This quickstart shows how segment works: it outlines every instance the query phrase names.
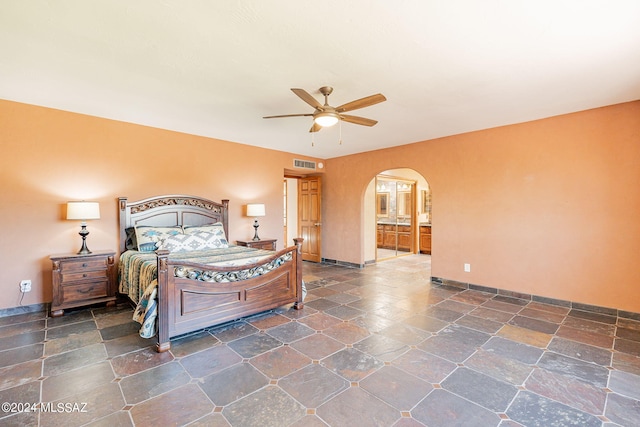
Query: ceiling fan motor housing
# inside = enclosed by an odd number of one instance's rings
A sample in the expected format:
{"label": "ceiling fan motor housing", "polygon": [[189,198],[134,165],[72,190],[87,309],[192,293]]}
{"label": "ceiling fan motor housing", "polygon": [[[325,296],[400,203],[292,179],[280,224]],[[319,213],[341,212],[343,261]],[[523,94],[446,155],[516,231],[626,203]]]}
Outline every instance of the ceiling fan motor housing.
{"label": "ceiling fan motor housing", "polygon": [[328,86],[324,86],[319,89],[319,92],[326,97],[330,95],[332,93],[333,89],[332,87]]}

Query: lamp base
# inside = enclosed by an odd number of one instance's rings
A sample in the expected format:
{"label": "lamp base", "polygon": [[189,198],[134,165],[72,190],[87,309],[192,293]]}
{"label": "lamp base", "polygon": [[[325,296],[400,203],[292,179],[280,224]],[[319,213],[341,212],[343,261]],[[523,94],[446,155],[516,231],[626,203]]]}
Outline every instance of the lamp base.
{"label": "lamp base", "polygon": [[79,234],[82,238],[82,245],[81,249],[76,253],[79,254],[90,254],[92,253],[88,248],[86,244],[86,238],[89,233],[89,232],[86,228],[86,224],[82,224],[81,226],[81,230]]}
{"label": "lamp base", "polygon": [[258,235],[258,226],[259,228],[258,220],[256,219],[254,220],[254,224],[253,226],[255,230],[255,232],[254,236],[252,240],[255,241],[259,241],[260,239]]}
{"label": "lamp base", "polygon": [[83,245],[79,251],[77,253],[78,255],[82,255],[91,254],[92,252],[85,246],[87,245]]}

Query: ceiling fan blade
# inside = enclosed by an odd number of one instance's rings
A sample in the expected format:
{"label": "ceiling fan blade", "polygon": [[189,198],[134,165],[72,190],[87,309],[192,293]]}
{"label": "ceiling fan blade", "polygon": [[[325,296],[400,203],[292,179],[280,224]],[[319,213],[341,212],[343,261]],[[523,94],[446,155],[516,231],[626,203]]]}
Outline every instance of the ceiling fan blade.
{"label": "ceiling fan blade", "polygon": [[309,116],[313,116],[314,115],[310,113],[308,114],[293,114],[283,115],[267,116],[263,117],[264,119],[273,118],[293,117]]}
{"label": "ceiling fan blade", "polygon": [[314,122],[312,126],[309,131],[310,133],[313,132],[317,132],[321,130],[322,128],[323,127]]}
{"label": "ceiling fan blade", "polygon": [[336,112],[340,113],[354,110],[370,106],[381,102],[386,101],[386,97],[381,94],[376,94],[370,96],[353,101],[342,105],[336,108]]}
{"label": "ceiling fan blade", "polygon": [[378,123],[376,120],[374,120],[358,116],[344,115],[341,114],[340,117],[343,121],[360,125],[369,126],[373,126]]}
{"label": "ceiling fan blade", "polygon": [[290,89],[299,97],[304,101],[316,109],[322,110],[324,106],[311,95],[306,91],[303,89],[295,88]]}

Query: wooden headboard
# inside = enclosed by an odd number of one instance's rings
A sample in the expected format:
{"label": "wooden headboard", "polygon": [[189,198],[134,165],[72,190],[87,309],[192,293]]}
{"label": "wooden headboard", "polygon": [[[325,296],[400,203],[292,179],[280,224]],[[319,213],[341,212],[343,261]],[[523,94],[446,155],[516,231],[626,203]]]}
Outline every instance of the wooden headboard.
{"label": "wooden headboard", "polygon": [[119,247],[122,254],[126,249],[126,229],[130,227],[143,226],[201,225],[218,222],[223,224],[225,234],[228,239],[228,208],[229,200],[223,200],[219,203],[199,197],[184,195],[164,195],[133,202],[128,202],[126,197],[119,197],[119,232],[120,240]]}

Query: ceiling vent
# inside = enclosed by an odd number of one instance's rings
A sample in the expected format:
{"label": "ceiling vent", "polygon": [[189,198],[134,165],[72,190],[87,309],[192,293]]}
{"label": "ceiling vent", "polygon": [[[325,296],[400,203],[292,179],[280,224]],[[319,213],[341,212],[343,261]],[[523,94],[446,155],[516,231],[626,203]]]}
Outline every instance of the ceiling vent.
{"label": "ceiling vent", "polygon": [[296,159],[294,159],[294,167],[297,168],[307,169],[312,170],[316,170],[316,163],[311,161],[307,161]]}

